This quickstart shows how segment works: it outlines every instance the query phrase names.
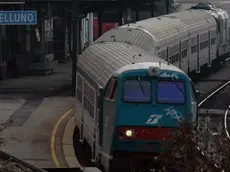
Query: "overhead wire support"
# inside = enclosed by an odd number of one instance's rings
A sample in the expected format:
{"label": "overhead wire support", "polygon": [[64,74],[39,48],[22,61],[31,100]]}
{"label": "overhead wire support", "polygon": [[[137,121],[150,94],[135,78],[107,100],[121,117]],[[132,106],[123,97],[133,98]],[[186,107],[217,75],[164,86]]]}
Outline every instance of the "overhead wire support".
{"label": "overhead wire support", "polygon": [[72,94],[75,94],[76,90],[76,81],[77,65],[77,38],[78,40],[77,35],[78,35],[77,32],[78,32],[77,28],[79,27],[77,27],[78,21],[77,23],[78,19],[75,10],[77,10],[77,9],[73,7],[76,7],[76,4],[73,4],[72,9],[72,14],[71,16],[73,33],[72,38],[73,39],[71,55],[72,61]]}
{"label": "overhead wire support", "polygon": [[[74,3],[72,5],[71,17],[72,15],[71,21],[72,19],[72,28],[73,32],[72,37],[73,41],[72,46],[71,56],[72,60],[72,94],[75,94],[76,92],[76,85],[77,85],[76,81],[77,68],[78,56],[80,53],[81,46],[80,31],[80,25],[81,19],[85,18],[87,14],[83,13],[83,11],[82,11],[84,8],[80,9],[79,10],[78,4]],[[90,6],[91,5],[87,5],[86,7]]]}

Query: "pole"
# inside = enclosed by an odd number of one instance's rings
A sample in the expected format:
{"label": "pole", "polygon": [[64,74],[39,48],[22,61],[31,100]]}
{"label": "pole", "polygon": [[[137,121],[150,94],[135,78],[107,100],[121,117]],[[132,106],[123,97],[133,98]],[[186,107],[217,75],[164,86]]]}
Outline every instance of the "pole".
{"label": "pole", "polygon": [[76,78],[77,62],[77,19],[75,18],[76,19],[72,19],[73,31],[73,43],[71,57],[72,55],[72,94],[75,94],[76,90]]}
{"label": "pole", "polygon": [[89,16],[89,32],[88,30],[89,34],[89,44],[90,46],[93,42],[93,13],[90,13]]}
{"label": "pole", "polygon": [[78,15],[80,14],[79,12],[80,10],[77,4],[72,4],[72,23],[73,27],[72,28],[73,32],[72,36],[73,40],[72,49],[72,55],[71,53],[73,65],[72,68],[72,93],[75,94],[76,92],[76,84],[77,86],[76,79],[77,69],[78,55],[80,54],[81,42],[80,34],[81,28],[81,19],[86,17],[86,15]]}
{"label": "pole", "polygon": [[71,54],[71,49],[72,45],[71,47],[72,43],[72,39],[71,41],[72,38],[71,35],[72,29],[71,31],[72,24],[71,26],[72,17],[71,12],[68,12],[68,54],[69,52],[71,56],[72,52]]}
{"label": "pole", "polygon": [[132,9],[130,8],[129,7],[126,11],[126,19],[127,23],[131,23],[132,21]]}
{"label": "pole", "polygon": [[123,8],[120,8],[119,13],[119,26],[122,26],[124,24],[123,19]]}
{"label": "pole", "polygon": [[103,30],[102,26],[103,24],[102,23],[102,19],[103,13],[104,12],[100,11],[98,13],[98,36],[99,38],[102,34],[102,28]]}
{"label": "pole", "polygon": [[81,54],[82,48],[82,41],[81,37],[82,29],[82,20],[81,19],[77,19],[78,23],[77,21],[78,25],[77,23],[77,43],[78,49],[77,50],[77,54]]}
{"label": "pole", "polygon": [[139,10],[137,8],[136,13],[136,21],[139,21]]}
{"label": "pole", "polygon": [[166,0],[166,14],[169,14],[169,1],[171,0]]}
{"label": "pole", "polygon": [[151,17],[154,17],[155,7],[155,0],[151,0]]}

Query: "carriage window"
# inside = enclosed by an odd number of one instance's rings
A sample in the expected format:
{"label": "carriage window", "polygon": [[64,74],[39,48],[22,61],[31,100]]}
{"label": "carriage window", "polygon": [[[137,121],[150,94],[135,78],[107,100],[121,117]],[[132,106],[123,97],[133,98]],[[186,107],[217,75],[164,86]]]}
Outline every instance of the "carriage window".
{"label": "carriage window", "polygon": [[179,103],[183,103],[185,102],[184,83],[182,82],[164,81],[159,81],[157,84],[157,101],[160,103],[175,103],[175,104]]}
{"label": "carriage window", "polygon": [[116,98],[117,83],[117,79],[113,78],[112,78],[109,83],[109,85],[106,92],[105,98],[112,100],[115,100]]}
{"label": "carriage window", "polygon": [[211,45],[214,45],[215,43],[215,38],[212,38],[211,41]]}
{"label": "carriage window", "polygon": [[198,47],[197,44],[195,45],[193,45],[191,49],[191,52],[192,54],[197,52]]}
{"label": "carriage window", "polygon": [[123,100],[126,102],[134,102],[147,103],[151,102],[151,87],[152,85],[150,81],[146,81],[142,80],[138,81],[139,80],[126,80],[124,83],[124,87]]}
{"label": "carriage window", "polygon": [[187,53],[187,49],[186,49],[182,51],[182,58],[185,58],[186,57],[188,52]]}

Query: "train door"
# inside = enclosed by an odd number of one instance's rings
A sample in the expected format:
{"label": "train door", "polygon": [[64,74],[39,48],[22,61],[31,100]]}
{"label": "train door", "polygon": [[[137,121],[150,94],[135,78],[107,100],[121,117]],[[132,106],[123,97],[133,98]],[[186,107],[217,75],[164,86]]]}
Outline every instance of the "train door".
{"label": "train door", "polygon": [[169,62],[179,68],[180,68],[180,56],[179,47],[179,43],[178,43],[174,44],[174,45],[170,47],[169,52]]}
{"label": "train door", "polygon": [[197,34],[197,63],[196,72],[199,73],[200,73],[200,40],[199,42],[200,38],[199,40],[200,36],[201,35]]}
{"label": "train door", "polygon": [[[229,22],[228,27],[229,25],[228,30],[228,39],[230,39],[230,19]],[[229,48],[228,50],[230,51],[230,41],[228,42]]]}
{"label": "train door", "polygon": [[188,61],[188,47],[189,49],[188,44],[188,40],[184,40],[183,42],[182,40],[181,47],[181,62],[182,70],[187,73],[188,71],[188,65],[189,65],[187,61]]}
{"label": "train door", "polygon": [[211,32],[209,29],[208,36],[208,67],[211,67],[211,60],[212,62],[211,55]]}
{"label": "train door", "polygon": [[[179,65],[180,70],[181,69],[182,57],[181,58],[182,52],[181,54],[182,50],[182,45],[180,44],[182,44],[180,40],[179,45],[179,63],[178,61]],[[183,70],[183,69],[182,68],[182,70]]]}
{"label": "train door", "polygon": [[166,55],[166,59],[169,63],[169,47],[167,45],[167,49],[166,52],[167,50]]}
{"label": "train door", "polygon": [[92,89],[91,94],[92,98],[91,100],[93,105],[92,109],[93,113],[94,127],[93,135],[93,139],[92,156],[92,161],[95,162],[96,162],[96,156],[98,153],[99,147],[98,147],[100,139],[100,135],[98,134],[100,134],[99,125],[99,119],[98,102],[98,95],[95,89],[92,86]]}
{"label": "train door", "polygon": [[198,50],[197,39],[197,34],[190,34],[192,35],[190,39],[190,43],[191,47],[189,61],[189,66],[190,72],[195,71],[197,71],[197,50],[198,52],[197,48]]}
{"label": "train door", "polygon": [[84,91],[85,93],[84,86],[84,77],[78,72],[77,71],[76,81],[77,85],[76,86],[76,101],[77,99],[75,107],[76,110],[75,113],[75,121],[80,131],[80,140],[84,139],[83,138],[82,135],[83,137],[83,124],[84,108]]}
{"label": "train door", "polygon": [[217,52],[216,54],[217,50],[217,46],[216,35],[216,28],[215,30],[211,30],[210,39],[210,57],[211,55],[210,59],[211,57],[211,62],[217,58]]}
{"label": "train door", "polygon": [[192,54],[191,49],[192,51],[192,43],[190,35],[189,37],[190,33],[188,36],[188,53],[187,58],[184,59],[187,59],[187,66],[188,72],[191,72],[190,63],[191,56]]}
{"label": "train door", "polygon": [[189,66],[191,54],[191,45],[192,47],[191,43],[191,39],[190,35],[191,35],[189,31],[188,32],[187,38],[188,36],[187,44],[188,48],[187,46],[187,57],[185,57],[185,60],[187,64],[187,70],[186,68],[188,74],[190,71],[190,66]]}

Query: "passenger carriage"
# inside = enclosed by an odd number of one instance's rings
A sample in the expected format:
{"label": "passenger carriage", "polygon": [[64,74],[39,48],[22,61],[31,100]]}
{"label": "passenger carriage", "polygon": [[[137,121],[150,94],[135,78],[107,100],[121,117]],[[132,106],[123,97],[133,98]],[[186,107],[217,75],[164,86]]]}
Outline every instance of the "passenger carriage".
{"label": "passenger carriage", "polygon": [[120,42],[102,42],[94,44],[85,50],[79,58],[78,63],[76,95],[77,100],[76,105],[76,112],[75,119],[77,127],[77,132],[79,132],[80,143],[87,143],[91,151],[90,157],[92,161],[103,166],[106,172],[111,168],[123,167],[119,163],[128,164],[133,162],[130,156],[136,153],[141,155],[149,153],[158,153],[162,151],[165,144],[171,139],[173,130],[180,128],[180,122],[185,121],[195,125],[197,121],[197,101],[199,97],[199,93],[195,90],[191,81],[187,75],[181,70],[175,66],[154,55],[151,56],[144,50],[135,46]]}
{"label": "passenger carriage", "polygon": [[193,72],[200,73],[201,67],[207,66],[209,67],[216,62],[222,61],[229,57],[230,48],[229,47],[229,39],[230,32],[229,17],[226,11],[222,9],[212,7],[210,4],[203,4],[201,3],[188,10],[152,18],[147,19],[133,23],[128,24],[112,29],[101,36],[95,43],[103,41],[110,42],[114,41],[117,42],[125,42],[141,48],[147,51],[150,55],[154,54],[168,61],[187,73]]}

